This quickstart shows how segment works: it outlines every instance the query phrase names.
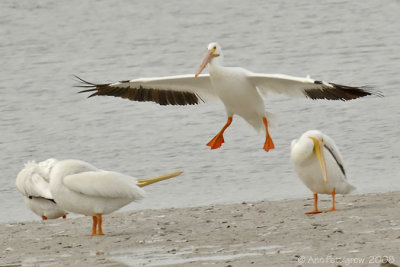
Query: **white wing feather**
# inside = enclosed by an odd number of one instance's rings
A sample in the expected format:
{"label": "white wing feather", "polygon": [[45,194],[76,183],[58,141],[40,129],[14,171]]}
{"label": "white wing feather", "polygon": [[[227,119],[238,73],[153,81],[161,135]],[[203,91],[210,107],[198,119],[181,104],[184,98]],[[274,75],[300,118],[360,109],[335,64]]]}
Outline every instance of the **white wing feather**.
{"label": "white wing feather", "polygon": [[315,80],[308,77],[303,78],[297,77],[281,74],[265,74],[249,73],[248,76],[253,85],[257,87],[262,94],[266,95],[270,92],[296,97],[306,96],[305,92],[306,88],[308,90],[318,89],[320,90],[328,88],[335,88],[327,82],[321,82],[316,85]]}
{"label": "white wing feather", "polygon": [[107,171],[89,171],[65,176],[63,180],[65,186],[69,189],[78,193],[95,197],[118,198],[122,198],[139,199],[145,196],[145,192],[135,184],[138,182],[135,178],[115,172]]}

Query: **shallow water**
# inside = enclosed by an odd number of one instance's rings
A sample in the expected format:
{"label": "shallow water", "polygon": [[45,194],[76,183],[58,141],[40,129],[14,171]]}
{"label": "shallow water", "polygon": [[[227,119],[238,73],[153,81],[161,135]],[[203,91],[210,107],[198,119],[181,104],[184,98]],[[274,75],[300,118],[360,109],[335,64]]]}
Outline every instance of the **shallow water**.
{"label": "shallow water", "polygon": [[[399,190],[400,156],[399,136],[400,104],[399,82],[400,56],[398,50],[400,41],[399,0],[361,2],[325,1],[252,1],[251,5],[244,1],[124,1],[113,2],[103,1],[6,1],[0,1],[0,37],[1,72],[0,81],[0,161],[2,173],[0,180],[0,221],[15,221],[39,219],[24,206],[23,200],[14,185],[16,175],[27,160],[79,158],[102,168],[123,172],[142,178],[180,169],[186,172],[179,177],[147,188],[148,197],[139,204],[133,203],[123,209],[179,207],[271,199],[304,198],[312,195],[295,174],[289,159],[290,141],[310,129],[320,129],[335,140],[343,155],[349,179],[357,188],[356,193],[380,192]],[[384,98],[371,97],[348,102],[315,101],[274,96],[265,101],[267,110],[276,115],[277,127],[270,131],[277,148],[267,153],[261,149],[265,139],[238,117],[226,132],[223,148],[211,152],[205,144],[219,131],[226,119],[223,105],[217,102],[191,107],[162,107],[152,103],[137,103],[110,97],[87,98],[75,88],[74,73],[92,82],[107,82],[144,77],[194,73],[210,41],[218,41],[224,50],[226,65],[244,67],[260,73],[283,73],[298,76],[310,74],[312,78],[352,85],[371,85],[385,94]]]}

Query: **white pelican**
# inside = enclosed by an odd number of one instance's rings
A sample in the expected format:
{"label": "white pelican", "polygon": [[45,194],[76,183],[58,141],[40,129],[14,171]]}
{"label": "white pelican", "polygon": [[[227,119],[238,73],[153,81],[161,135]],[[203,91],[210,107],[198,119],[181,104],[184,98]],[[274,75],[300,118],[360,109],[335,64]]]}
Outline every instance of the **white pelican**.
{"label": "white pelican", "polygon": [[55,219],[61,217],[66,218],[67,213],[56,204],[50,191],[49,176],[51,170],[58,160],[51,158],[47,160],[37,163],[33,161],[26,163],[24,168],[18,174],[16,180],[16,186],[18,190],[24,197],[24,201],[27,207],[44,220],[51,219]]}
{"label": "white pelican", "polygon": [[314,210],[305,214],[311,214],[320,213],[317,206],[318,198],[318,194],[332,194],[332,207],[329,211],[335,211],[335,194],[347,194],[356,188],[348,183],[343,163],[342,157],[337,147],[332,139],[328,136],[317,130],[311,130],[304,133],[299,140],[293,140],[291,143],[291,157],[295,170],[303,182],[314,194]]}
{"label": "white pelican", "polygon": [[[76,76],[85,85],[77,86],[89,88],[79,93],[95,91],[89,97],[97,95],[106,95],[125,98],[135,101],[151,101],[163,105],[191,105],[203,102],[210,98],[219,98],[225,106],[228,118],[226,123],[219,133],[207,144],[212,149],[219,148],[224,141],[223,134],[232,121],[233,115],[237,114],[243,118],[258,131],[265,131],[266,139],[263,148],[267,151],[274,148],[274,144],[269,134],[268,127],[268,115],[265,110],[264,103],[261,95],[265,95],[270,92],[284,94],[291,96],[301,96],[313,99],[348,100],[373,94],[381,95],[364,87],[354,87],[314,80],[308,77],[302,78],[278,74],[258,74],[239,67],[224,67],[221,47],[216,43],[210,43],[205,57],[201,63],[195,75],[182,75],[174,76],[136,79],[106,84],[96,84],[88,82]],[[200,74],[207,64],[209,68],[209,74]]]}
{"label": "white pelican", "polygon": [[86,162],[78,160],[61,160],[54,166],[50,174],[50,188],[55,200],[59,206],[68,211],[93,217],[92,235],[103,235],[102,226],[102,215],[110,213],[128,204],[145,196],[145,192],[140,187],[146,186],[153,183],[171,178],[181,174],[182,171],[171,173],[150,179],[140,180],[130,176],[116,172],[101,170]]}

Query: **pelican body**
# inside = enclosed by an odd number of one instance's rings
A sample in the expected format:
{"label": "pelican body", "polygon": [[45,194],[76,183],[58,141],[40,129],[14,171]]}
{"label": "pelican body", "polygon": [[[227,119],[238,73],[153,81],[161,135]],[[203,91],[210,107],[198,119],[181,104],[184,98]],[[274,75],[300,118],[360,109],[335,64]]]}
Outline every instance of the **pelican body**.
{"label": "pelican body", "polygon": [[[235,114],[243,118],[259,132],[265,127],[266,137],[264,148],[267,151],[274,148],[274,144],[268,132],[268,122],[263,99],[248,77],[252,74],[246,70],[238,67],[223,67],[223,56],[221,48],[215,43],[211,43],[208,48],[208,52],[195,75],[197,78],[208,63],[209,76],[210,82],[215,93],[224,104],[228,118],[228,121],[222,129],[207,145],[214,149],[219,148],[224,141],[223,136],[224,131],[230,125]],[[254,88],[254,90],[248,89],[246,88]]]}
{"label": "pelican body", "polygon": [[171,178],[183,172],[177,172],[146,180],[137,180],[136,178],[116,172],[102,170],[97,168],[89,163],[78,160],[71,159],[59,161],[53,168],[50,174],[50,188],[55,200],[60,207],[70,212],[91,216],[93,217],[92,235],[103,235],[102,226],[102,215],[110,213],[128,204],[145,196],[145,192],[141,187],[163,180]]}
{"label": "pelican body", "polygon": [[320,213],[317,206],[318,194],[331,194],[333,199],[332,209],[328,211],[335,211],[335,194],[348,194],[356,188],[348,183],[343,163],[343,160],[338,148],[330,137],[317,130],[311,130],[306,132],[297,140],[293,140],[291,144],[291,158],[295,170],[303,182],[314,194],[314,210],[307,214]]}
{"label": "pelican body", "polygon": [[51,219],[55,219],[61,217],[66,218],[67,212],[59,207],[54,200],[50,191],[49,176],[51,170],[58,160],[51,158],[47,160],[37,163],[33,161],[26,163],[24,168],[18,174],[16,180],[16,186],[18,190],[24,197],[24,201],[27,207],[44,220]]}
{"label": "pelican body", "polygon": [[[268,130],[268,117],[262,96],[272,93],[285,94],[289,96],[301,96],[313,99],[349,100],[369,95],[376,95],[381,96],[381,94],[364,87],[357,87],[342,85],[311,79],[310,77],[302,78],[279,74],[258,74],[239,67],[226,67],[222,64],[224,59],[221,47],[216,43],[210,43],[204,58],[195,74],[148,78],[143,78],[106,84],[94,84],[77,77],[83,84],[78,87],[88,88],[79,92],[93,92],[90,96],[105,95],[126,98],[133,101],[151,101],[163,105],[194,105],[214,98],[222,101],[225,107],[228,119],[223,128],[207,145],[214,149],[221,147],[224,141],[223,133],[230,125],[235,114],[243,118],[258,131],[265,132],[264,150],[268,151],[274,148],[274,144]],[[200,74],[207,65],[210,74]]]}

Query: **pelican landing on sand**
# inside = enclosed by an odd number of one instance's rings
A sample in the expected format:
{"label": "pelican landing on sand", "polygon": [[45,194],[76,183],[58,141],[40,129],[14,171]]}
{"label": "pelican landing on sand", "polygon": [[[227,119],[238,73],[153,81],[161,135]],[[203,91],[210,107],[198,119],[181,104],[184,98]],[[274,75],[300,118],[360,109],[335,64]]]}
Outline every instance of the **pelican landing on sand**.
{"label": "pelican landing on sand", "polygon": [[[195,74],[147,78],[142,78],[106,84],[94,84],[77,77],[83,84],[78,87],[88,88],[80,92],[93,92],[89,97],[100,95],[105,95],[126,98],[133,101],[148,101],[155,102],[161,105],[192,105],[207,101],[213,98],[220,99],[225,106],[227,114],[227,121],[221,130],[207,145],[214,149],[219,148],[224,142],[223,133],[230,125],[235,114],[243,118],[258,131],[265,131],[265,138],[264,148],[267,152],[275,147],[268,130],[268,117],[262,96],[266,96],[270,92],[295,96],[300,96],[315,99],[342,100],[349,100],[370,95],[376,95],[381,96],[381,94],[365,87],[355,87],[315,80],[309,77],[303,78],[279,74],[258,74],[239,67],[226,67],[222,64],[224,59],[221,47],[216,43],[209,43],[206,55]],[[202,70],[208,65],[209,74],[201,74]]]}

